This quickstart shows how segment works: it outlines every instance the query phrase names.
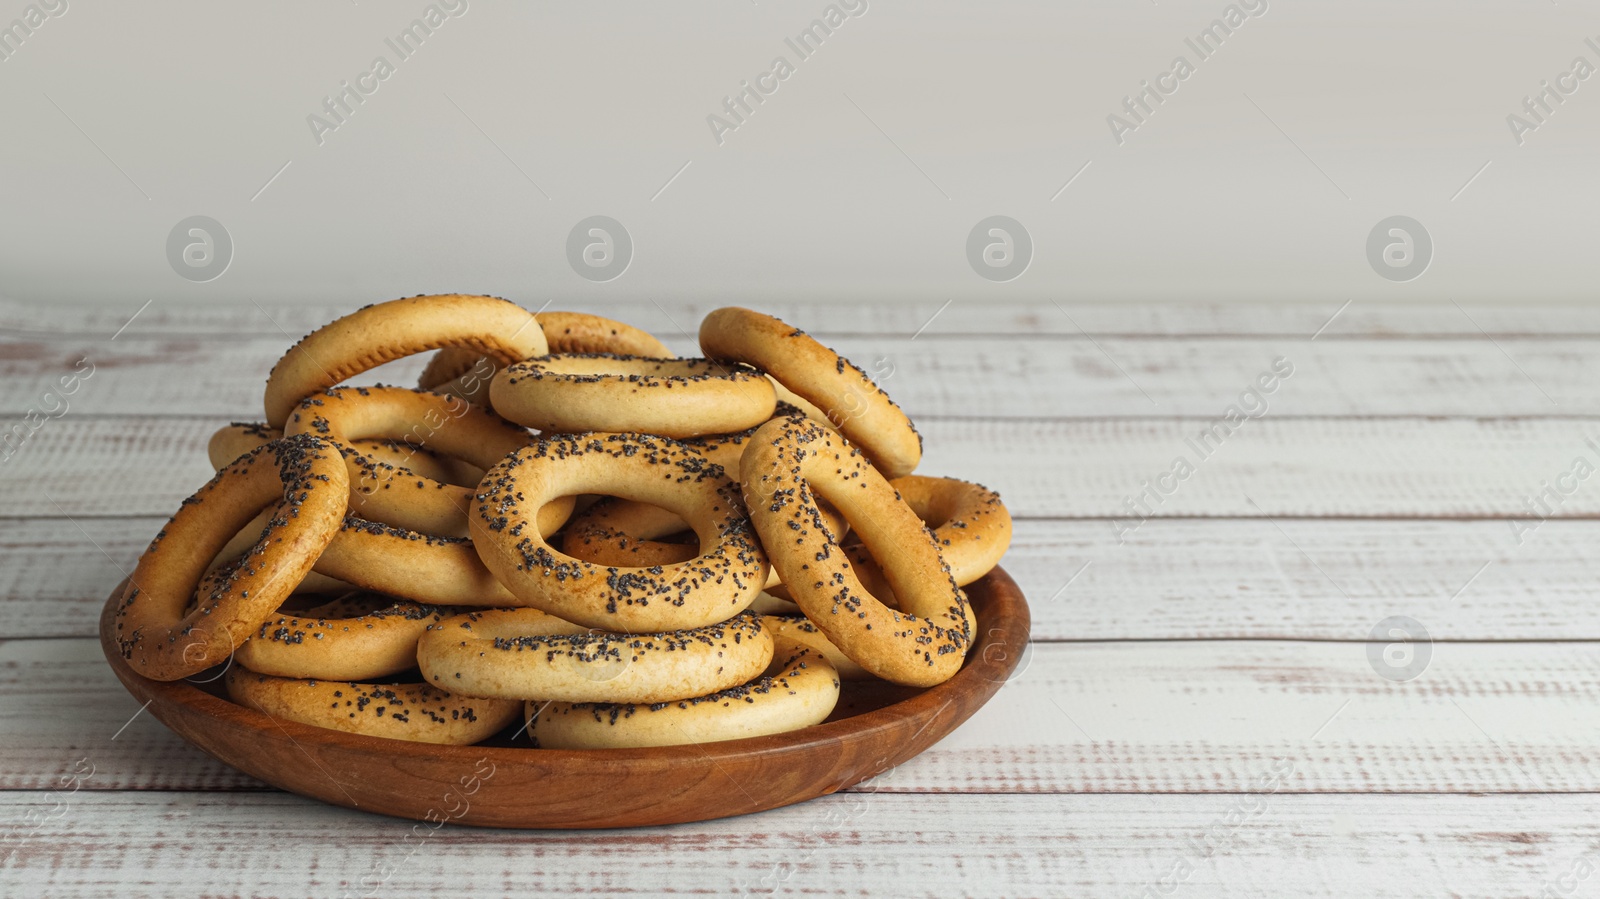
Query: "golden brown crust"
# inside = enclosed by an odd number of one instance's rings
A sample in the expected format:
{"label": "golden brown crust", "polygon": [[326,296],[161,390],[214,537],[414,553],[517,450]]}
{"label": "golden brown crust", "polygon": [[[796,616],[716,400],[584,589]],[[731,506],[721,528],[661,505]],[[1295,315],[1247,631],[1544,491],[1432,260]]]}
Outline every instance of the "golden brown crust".
{"label": "golden brown crust", "polygon": [[[669,511],[648,504],[607,497],[574,516],[563,531],[562,551],[573,557],[603,565],[643,567],[678,563],[692,559],[699,554],[699,543],[682,519]],[[847,533],[848,525],[836,509],[824,502],[819,502],[826,526],[836,538]],[[775,568],[770,570],[764,589],[771,590],[781,585],[781,576]],[[728,471],[739,471],[736,454]],[[685,537],[681,542],[670,542],[662,538]]]}
{"label": "golden brown crust", "polygon": [[[654,336],[638,328],[600,316],[574,312],[547,311],[535,314],[547,339],[549,353],[614,353],[659,358],[671,358],[674,354]],[[445,347],[435,354],[419,378],[418,387],[460,397],[477,405],[489,407],[488,385],[501,366],[492,359],[463,348]]]}
{"label": "golden brown crust", "polygon": [[[998,562],[1010,545],[1012,534],[1011,517],[996,492],[978,484],[951,478],[926,477],[913,475],[889,481],[903,499],[931,530],[958,586],[966,586],[987,574]],[[886,604],[899,607],[882,571],[865,547],[856,542],[844,547],[853,567],[868,591]]]}
{"label": "golden brown crust", "polygon": [[[1011,542],[1011,518],[994,492],[959,480],[910,476],[923,450],[913,423],[861,369],[782,320],[733,306],[712,311],[699,328],[704,359],[679,359],[649,333],[595,315],[530,312],[494,297],[453,294],[413,297],[363,308],[305,336],[272,367],[264,396],[267,424],[231,424],[214,434],[207,450],[219,472],[173,515],[109,610],[118,650],[141,675],[172,681],[227,662],[225,687],[237,702],[276,717],[375,737],[467,744],[495,736],[525,711],[534,743],[557,749],[694,744],[782,732],[823,722],[838,703],[840,679],[879,678],[916,688],[939,684],[960,669],[978,627],[961,587],[990,571]],[[436,392],[338,383],[401,356],[434,351],[419,381]],[[288,596],[339,590],[334,600]]]}
{"label": "golden brown crust", "polygon": [[378,684],[278,677],[253,672],[235,663],[224,680],[232,700],[270,716],[313,726],[384,738],[439,744],[467,745],[485,740],[515,721],[522,705],[514,701],[460,697],[420,683]]}
{"label": "golden brown crust", "polygon": [[787,640],[815,651],[827,659],[835,668],[841,680],[858,680],[869,679],[874,676],[851,659],[836,647],[818,627],[792,608],[787,614],[763,615],[763,624],[776,640]]}
{"label": "golden brown crust", "polygon": [[[699,553],[698,541],[681,518],[662,508],[609,496],[589,506],[569,520],[563,535],[562,550],[573,557],[605,565],[644,567],[677,563],[691,559]],[[738,472],[742,456],[759,426],[740,432],[689,439],[682,441],[731,474]],[[848,526],[834,508],[823,502],[820,507],[833,534],[843,537]],[[779,403],[777,415],[792,415],[799,411],[795,406]],[[780,582],[778,571],[771,569],[765,587],[770,590]],[[662,538],[688,537],[673,543]]]}
{"label": "golden brown crust", "polygon": [[[768,569],[765,555],[751,534],[737,484],[717,465],[681,442],[642,434],[596,434],[548,436],[508,457],[487,473],[476,497],[471,536],[484,563],[524,603],[575,623],[616,632],[658,632],[696,627],[728,619],[749,605],[765,581]],[[696,559],[675,565],[636,568],[602,566],[555,552],[529,523],[528,515],[551,498],[585,493],[612,495],[660,506],[687,520],[705,549]]]}
{"label": "golden brown crust", "polygon": [[444,619],[447,613],[441,608],[370,594],[340,597],[294,614],[279,613],[262,624],[258,631],[235,652],[236,661],[254,672],[283,677],[363,681],[399,673],[416,666],[418,641],[430,626]]}
{"label": "golden brown crust", "polygon": [[997,493],[979,484],[952,478],[913,476],[890,481],[907,504],[932,531],[958,585],[964,586],[978,580],[996,565],[1009,547],[1012,536],[1012,519]]}
{"label": "golden brown crust", "polygon": [[[308,435],[276,440],[231,463],[183,504],[141,557],[118,604],[114,619],[118,649],[131,667],[143,676],[168,681],[189,677],[222,662],[266,620],[291,593],[336,534],[348,504],[349,484],[341,455],[330,442]],[[205,571],[228,541],[263,508],[275,505],[276,511],[264,532],[217,593],[202,598],[193,611],[185,613]]]}
{"label": "golden brown crust", "polygon": [[601,316],[578,312],[546,311],[537,315],[548,340],[550,353],[613,353],[660,358],[671,358],[674,354],[655,336],[639,328]]}
{"label": "golden brown crust", "polygon": [[473,543],[467,538],[439,537],[362,519],[350,514],[316,563],[315,572],[364,589],[429,604],[452,606],[521,606],[527,604],[510,593],[484,566]]}
{"label": "golden brown crust", "polygon": [[550,616],[528,609],[486,611],[450,618],[428,632],[417,647],[417,661],[425,679],[441,688],[464,695],[529,700],[557,700],[571,702],[663,702],[690,698],[745,683],[765,669],[773,657],[772,639],[756,615],[743,614],[713,625],[668,633],[622,634],[588,630],[565,622],[562,628],[551,626]]}
{"label": "golden brown crust", "polygon": [[[910,686],[929,686],[945,681],[959,669],[970,643],[970,620],[965,597],[953,580],[928,529],[863,455],[836,432],[801,416],[766,423],[757,433],[741,462],[746,501],[753,523],[782,578],[788,594],[841,651],[876,676]],[[817,504],[818,495],[834,504],[867,546],[876,549],[903,610],[890,609],[866,591],[825,523]]]}
{"label": "golden brown crust", "polygon": [[703,320],[699,335],[700,345],[708,357],[747,363],[767,372],[782,385],[823,412],[830,423],[861,449],[887,478],[911,474],[922,457],[922,441],[907,415],[860,369],[802,331],[775,318],[740,307],[726,307],[713,311]]}
{"label": "golden brown crust", "polygon": [[405,298],[369,306],[329,323],[301,339],[279,360],[269,375],[264,398],[267,423],[283,428],[291,412],[302,399],[336,385],[357,374],[402,357],[447,346],[463,347],[505,363],[549,353],[545,337],[533,314],[508,300],[484,296],[449,294]]}
{"label": "golden brown crust", "polygon": [[[595,502],[572,517],[564,534],[563,551],[574,557],[604,565],[641,567],[670,564],[692,559],[699,551],[697,538],[680,543],[662,542],[662,538],[681,534],[689,528],[682,518],[662,508],[615,497],[607,497]],[[734,476],[739,470],[739,461],[759,425],[739,432],[688,439],[681,441]],[[776,414],[791,414],[795,409],[778,404]],[[769,573],[769,585],[775,575]]]}
{"label": "golden brown crust", "polygon": [[775,592],[764,590],[750,606],[748,611],[766,616],[790,617],[794,616],[803,617],[798,606],[784,595],[780,596]]}
{"label": "golden brown crust", "polygon": [[[394,471],[399,478],[411,474],[461,486],[473,486],[482,478],[483,470],[462,460],[436,455],[428,449],[408,446],[396,440],[382,439],[353,439],[347,449],[357,451],[380,470]],[[268,427],[263,423],[235,423],[224,426],[214,433],[208,444],[208,456],[214,468],[220,468],[242,455],[283,435],[280,430]]]}
{"label": "golden brown crust", "polygon": [[[458,398],[404,388],[376,386],[332,389],[304,399],[289,417],[286,433],[313,433],[347,447],[356,439],[379,438],[401,440],[464,460],[485,470],[509,453],[526,446],[533,438],[528,432]],[[475,488],[444,483],[402,468],[374,464],[361,455],[347,454],[352,493],[350,507],[360,517],[415,531],[442,536],[466,536],[466,512]],[[542,526],[553,532],[571,512],[571,498],[559,498],[542,520]]]}
{"label": "golden brown crust", "polygon": [[489,389],[494,409],[507,419],[546,432],[638,432],[678,439],[724,434],[751,428],[770,418],[777,404],[771,382],[755,371],[702,359],[665,359],[609,354],[566,354],[539,357],[512,364],[495,377]]}
{"label": "golden brown crust", "polygon": [[531,738],[543,749],[598,749],[700,744],[786,732],[822,723],[832,711],[839,697],[839,677],[830,662],[816,651],[780,637],[774,641],[775,652],[766,674],[745,684],[691,699],[649,704],[529,702],[525,708]]}
{"label": "golden brown crust", "polygon": [[477,401],[479,396],[486,398],[489,383],[502,366],[494,360],[468,348],[444,347],[432,356],[418,379],[418,388],[462,398],[477,405],[484,405]]}
{"label": "golden brown crust", "polygon": [[[372,521],[348,513],[336,535],[293,591],[297,594],[341,594],[362,589],[425,603],[449,606],[523,605],[485,569],[470,539],[438,537]],[[238,565],[238,558],[260,539],[271,518],[271,508],[242,528],[217,555],[198,584],[197,596],[217,594]]]}
{"label": "golden brown crust", "polygon": [[[690,560],[699,554],[698,542],[681,518],[666,510],[646,504],[605,498],[573,518],[563,532],[562,551],[572,557],[601,565],[621,567],[646,567],[675,564]],[[687,537],[680,542],[664,541],[660,537]]]}
{"label": "golden brown crust", "polygon": [[[197,587],[197,596],[216,594],[225,589],[226,582],[240,563],[243,555],[261,539],[275,514],[275,509],[268,507],[238,531],[208,566]],[[350,585],[310,570],[293,589],[291,594],[342,594],[355,589]]]}

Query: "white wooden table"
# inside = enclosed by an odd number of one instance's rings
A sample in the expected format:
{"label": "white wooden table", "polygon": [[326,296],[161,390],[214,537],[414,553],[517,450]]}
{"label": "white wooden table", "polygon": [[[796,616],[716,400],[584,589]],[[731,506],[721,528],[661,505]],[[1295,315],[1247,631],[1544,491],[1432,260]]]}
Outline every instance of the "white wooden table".
{"label": "white wooden table", "polygon": [[[1006,564],[1032,600],[1035,641],[1020,673],[970,722],[921,757],[847,793],[761,815],[676,827],[609,832],[524,832],[447,828],[420,842],[403,822],[334,808],[269,789],[186,746],[139,708],[111,676],[93,634],[102,599],[177,503],[209,475],[203,443],[221,422],[259,419],[263,377],[291,339],[353,306],[192,308],[142,299],[92,308],[0,306],[0,402],[7,427],[44,403],[52,384],[86,358],[94,372],[0,467],[0,894],[24,896],[365,895],[374,870],[395,870],[377,896],[677,894],[1203,896],[1566,896],[1600,891],[1600,825],[1594,813],[1600,765],[1600,479],[1566,477],[1578,460],[1600,467],[1600,308],[1549,306],[1266,306],[979,304],[904,306],[763,304],[881,375],[927,437],[926,472],[981,480],[1002,492],[1018,522]],[[1191,442],[1281,357],[1294,371],[1201,461]],[[594,309],[654,331],[682,352],[704,306],[637,304]],[[1194,466],[1144,522],[1125,504],[1182,456]],[[1421,622],[1432,642],[1371,644],[1374,625],[1394,615]],[[1540,522],[1527,501],[1547,483],[1570,489]],[[1395,679],[1406,652],[1429,660],[1419,677]],[[400,363],[383,380],[407,384],[419,366]]]}

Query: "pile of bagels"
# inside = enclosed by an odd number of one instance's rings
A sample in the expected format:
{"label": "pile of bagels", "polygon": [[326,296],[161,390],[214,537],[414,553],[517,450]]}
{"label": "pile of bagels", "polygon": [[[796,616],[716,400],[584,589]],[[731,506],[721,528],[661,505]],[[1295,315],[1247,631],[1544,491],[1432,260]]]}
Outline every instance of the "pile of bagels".
{"label": "pile of bagels", "polygon": [[[513,730],[545,749],[587,749],[694,744],[792,731],[824,722],[851,683],[878,679],[912,687],[936,686],[958,672],[977,632],[964,588],[995,566],[1011,541],[1011,519],[996,493],[967,481],[911,475],[922,455],[921,438],[904,412],[860,369],[795,327],[758,312],[729,306],[709,313],[699,327],[702,358],[679,358],[648,332],[588,313],[539,312],[489,296],[430,294],[368,306],[306,335],[277,362],[266,381],[264,422],[225,426],[208,445],[216,476],[180,505],[110,603],[117,651],[136,674],[158,680],[220,681],[233,701],[277,718],[369,736],[469,745]],[[386,362],[433,350],[417,388],[339,385]]]}

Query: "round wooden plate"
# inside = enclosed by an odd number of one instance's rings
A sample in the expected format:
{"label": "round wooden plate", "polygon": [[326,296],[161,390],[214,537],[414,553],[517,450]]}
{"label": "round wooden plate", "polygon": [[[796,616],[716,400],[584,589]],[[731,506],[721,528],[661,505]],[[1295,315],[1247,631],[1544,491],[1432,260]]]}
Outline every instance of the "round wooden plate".
{"label": "round wooden plate", "polygon": [[[1016,583],[999,568],[966,589],[979,624],[975,644],[962,669],[950,681],[922,691],[847,682],[835,715],[822,725],[772,736],[677,747],[584,751],[536,749],[504,738],[473,746],[441,746],[357,735],[281,720],[233,703],[188,681],[156,682],[133,672],[115,649],[112,611],[121,586],[109,598],[99,624],[103,651],[122,683],[153,715],[187,741],[226,764],[277,787],[332,804],[416,820],[514,828],[604,828],[670,824],[747,814],[830,794],[895,767],[944,737],[990,699],[1014,671],[1029,640],[1030,612]],[[217,674],[211,671],[192,679],[201,683]]]}

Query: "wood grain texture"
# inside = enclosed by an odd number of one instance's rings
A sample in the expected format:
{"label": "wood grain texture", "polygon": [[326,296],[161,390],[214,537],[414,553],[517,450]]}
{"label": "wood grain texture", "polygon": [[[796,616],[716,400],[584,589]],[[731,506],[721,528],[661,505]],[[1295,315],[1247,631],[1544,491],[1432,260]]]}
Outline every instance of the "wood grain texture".
{"label": "wood grain texture", "polygon": [[50,815],[35,832],[10,835],[6,848],[15,850],[0,876],[28,894],[78,899],[129,899],[172,895],[337,897],[769,895],[939,897],[1138,897],[1142,896],[1319,897],[1334,895],[1401,899],[1430,894],[1468,899],[1581,894],[1594,887],[1594,856],[1600,835],[1588,796],[1295,796],[1292,770],[1276,792],[1236,796],[1050,796],[842,794],[750,817],[663,828],[559,834],[447,827],[435,831],[322,805],[288,794],[76,793],[61,803],[36,793],[0,794],[0,819]]}
{"label": "wood grain texture", "polygon": [[[1529,533],[1520,547],[1510,525],[1496,521],[1177,519],[1150,522],[1121,544],[1110,520],[1017,520],[1005,566],[1032,600],[1034,640],[1273,638],[1364,641],[1374,622],[1399,610],[1427,618],[1435,640],[1600,640],[1600,556],[1600,521],[1550,521]],[[15,638],[93,636],[106,585],[122,578],[166,519],[152,516],[124,519],[0,519],[0,633]]]}
{"label": "wood grain texture", "polygon": [[592,829],[685,823],[747,814],[802,802],[854,786],[912,758],[959,726],[989,701],[1013,673],[1029,640],[1028,606],[1014,582],[999,568],[965,587],[978,632],[960,670],[941,683],[919,690],[888,689],[872,699],[864,685],[847,685],[828,720],[810,727],[742,739],[606,750],[534,749],[525,740],[509,745],[440,746],[372,737],[286,721],[216,696],[188,682],[158,682],[138,675],[120,654],[115,615],[126,581],[108,597],[100,623],[100,641],[114,674],[149,714],[216,759],[275,786],[337,805],[436,824],[446,820],[477,826],[540,829]]}
{"label": "wood grain texture", "polygon": [[[1309,338],[1325,327],[1319,340],[1350,336],[1392,338],[1452,336],[1600,336],[1600,311],[1591,304],[1526,301],[1486,304],[1393,301],[1352,303],[1341,311],[1339,305],[1286,302],[1147,302],[1055,303],[992,299],[982,302],[880,304],[808,299],[790,302],[762,302],[762,310],[823,337],[845,334],[910,336],[914,333],[972,335],[1079,334],[1165,336],[1260,335]],[[234,305],[153,301],[140,312],[144,299],[119,303],[38,305],[0,298],[0,331],[23,334],[60,333],[110,336],[123,328],[123,334],[263,336],[284,338],[286,344],[358,306],[395,297],[337,297],[325,303],[288,303],[270,299]],[[551,307],[601,314],[647,330],[664,339],[695,331],[702,316],[729,302],[616,302],[572,303],[556,298]],[[530,310],[544,306],[547,296],[512,296]]]}
{"label": "wood grain texture", "polygon": [[[1600,398],[1586,387],[1600,378],[1600,344],[1593,340],[1554,339],[1318,340],[1273,337],[1184,339],[1024,335],[986,338],[926,332],[922,335],[829,337],[830,344],[873,376],[914,417],[1070,418],[1215,417],[1229,406],[1281,357],[1294,373],[1263,397],[1274,415],[1556,415],[1600,415]],[[72,414],[205,414],[260,420],[265,375],[288,346],[282,335],[209,338],[126,334],[114,342],[88,335],[39,339],[0,335],[0,380],[9,385],[0,402],[0,416],[17,416],[44,404],[63,376],[94,369],[67,401]],[[426,356],[403,359],[357,377],[354,382],[414,385]],[[671,333],[667,341],[674,351],[699,356],[696,342]]]}
{"label": "wood grain texture", "polygon": [[[294,338],[359,304],[341,297],[323,306],[201,306],[143,302],[39,308],[0,300],[0,418],[8,425],[81,357],[98,365],[62,421],[50,421],[1,467],[0,635],[63,638],[0,641],[0,894],[108,896],[366,894],[359,878],[395,865],[379,895],[702,894],[913,895],[1567,896],[1593,891],[1600,841],[1588,792],[1600,791],[1597,546],[1600,488],[1589,479],[1540,525],[1526,501],[1582,458],[1600,464],[1600,400],[1592,398],[1600,306],[1355,303],[1346,308],[1275,304],[816,304],[768,306],[880,374],[928,435],[927,472],[977,478],[1002,491],[1019,519],[1009,566],[1033,601],[1036,639],[1016,675],[975,719],[916,759],[849,792],[748,818],[628,832],[530,834],[449,827],[409,842],[407,825],[282,795],[186,746],[121,690],[89,636],[101,596],[180,500],[208,477],[203,440],[223,420],[257,417],[265,369]],[[1123,502],[1193,449],[1186,444],[1278,354],[1297,365],[1264,419],[1246,422],[1137,528]],[[1403,685],[1376,676],[1363,639],[1379,616],[1417,617],[1437,639],[1533,642],[1433,643],[1429,670]],[[681,351],[709,302],[594,306],[590,309],[654,331]],[[81,760],[96,772],[69,796],[58,785]],[[401,362],[372,377],[407,384],[419,363]],[[1261,779],[1286,763],[1290,774],[1262,797]]]}
{"label": "wood grain texture", "polygon": [[[1231,792],[1278,756],[1294,758],[1301,792],[1389,792],[1600,791],[1600,747],[1594,739],[1593,709],[1600,682],[1593,643],[1435,643],[1427,672],[1408,683],[1394,683],[1375,674],[1363,643],[1251,641],[1176,641],[1168,642],[1036,643],[1024,650],[1017,674],[965,726],[906,765],[887,789],[910,792]],[[214,762],[150,717],[117,683],[93,639],[0,642],[0,789],[45,789],[82,757],[97,765],[94,789],[237,789],[255,782]]]}
{"label": "wood grain texture", "polygon": [[[1158,517],[1325,517],[1530,518],[1529,496],[1571,471],[1578,456],[1600,467],[1600,422],[1583,419],[1369,419],[1265,418],[1247,421],[1203,459],[1193,448],[1205,423],[1185,420],[1093,420],[1085,421],[923,420],[926,451],[919,473],[977,480],[999,491],[1015,517],[1116,518],[1132,535],[1140,518],[1132,499],[1170,472],[1181,454],[1195,469],[1185,480],[1169,479],[1176,492],[1146,506]],[[10,517],[166,515],[211,476],[203,447],[225,418],[68,417],[44,423],[0,469],[0,490]],[[1590,477],[1550,510],[1559,518],[1600,516],[1600,482]]]}

